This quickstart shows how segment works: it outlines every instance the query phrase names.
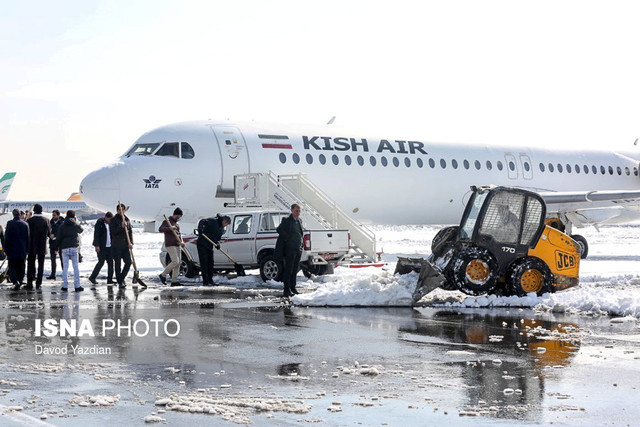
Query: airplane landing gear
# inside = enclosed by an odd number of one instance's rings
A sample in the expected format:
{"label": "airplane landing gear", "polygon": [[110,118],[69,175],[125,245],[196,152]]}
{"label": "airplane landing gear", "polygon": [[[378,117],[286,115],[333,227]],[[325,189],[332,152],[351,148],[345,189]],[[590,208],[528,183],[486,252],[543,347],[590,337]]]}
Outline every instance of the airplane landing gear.
{"label": "airplane landing gear", "polygon": [[588,254],[588,245],[587,241],[583,236],[579,235],[571,235],[570,237],[575,241],[579,248],[581,256],[581,259],[586,259]]}

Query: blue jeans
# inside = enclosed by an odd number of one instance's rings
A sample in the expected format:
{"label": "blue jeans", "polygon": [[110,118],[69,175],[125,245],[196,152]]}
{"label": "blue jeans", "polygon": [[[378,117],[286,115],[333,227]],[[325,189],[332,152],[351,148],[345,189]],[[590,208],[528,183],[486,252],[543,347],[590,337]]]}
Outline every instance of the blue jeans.
{"label": "blue jeans", "polygon": [[62,249],[63,279],[63,287],[66,288],[68,287],[68,276],[69,262],[72,262],[74,273],[74,287],[76,288],[80,287],[80,278],[78,260],[78,248],[76,247]]}

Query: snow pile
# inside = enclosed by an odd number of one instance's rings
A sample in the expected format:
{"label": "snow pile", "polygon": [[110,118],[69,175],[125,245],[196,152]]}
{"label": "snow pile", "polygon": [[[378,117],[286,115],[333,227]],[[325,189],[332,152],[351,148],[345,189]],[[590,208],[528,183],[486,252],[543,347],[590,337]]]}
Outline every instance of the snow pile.
{"label": "snow pile", "polygon": [[292,300],[294,304],[309,306],[406,306],[411,305],[413,291],[417,282],[418,274],[413,272],[405,275],[394,275],[389,271],[372,268],[360,269],[338,268],[339,274],[317,277],[313,283],[320,284],[313,292],[296,295]]}

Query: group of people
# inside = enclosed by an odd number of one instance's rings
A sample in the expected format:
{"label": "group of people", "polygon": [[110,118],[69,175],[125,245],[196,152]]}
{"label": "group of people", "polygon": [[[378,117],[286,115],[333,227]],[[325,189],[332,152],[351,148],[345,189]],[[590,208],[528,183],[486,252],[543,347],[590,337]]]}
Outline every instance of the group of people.
{"label": "group of people", "polygon": [[[296,277],[303,247],[303,227],[300,219],[301,207],[294,203],[291,207],[291,214],[282,220],[281,224],[277,227],[278,237],[275,248],[275,258],[282,268],[283,296],[288,298],[298,293],[296,286]],[[198,224],[198,232],[197,247],[203,286],[213,286],[214,259],[213,248],[220,249],[220,240],[231,220],[229,216],[217,215],[218,216],[202,219]],[[180,236],[179,220],[183,216],[183,212],[180,208],[176,208],[171,216],[166,219],[159,228],[159,231],[164,233],[164,244],[171,260],[159,276],[161,283],[167,284],[166,274],[171,274],[171,286],[177,286],[181,285],[178,281],[181,252],[185,245]]]}
{"label": "group of people", "polygon": [[[13,209],[13,219],[8,222],[5,231],[0,226],[0,245],[8,261],[9,278],[16,291],[23,286],[28,290],[39,289],[42,285],[46,248],[48,239],[51,262],[51,274],[46,278],[56,280],[56,264],[59,256],[62,267],[62,291],[68,291],[68,272],[70,264],[74,271],[74,287],[77,292],[85,290],[80,284],[79,259],[80,234],[84,231],[76,220],[74,210],[68,210],[64,219],[56,209],[52,213],[52,218],[48,221],[42,214],[42,205],[35,204],[31,215],[27,218],[24,212]],[[98,260],[88,279],[94,286],[98,284],[97,276],[107,262],[107,285],[117,284],[122,289],[126,287],[125,280],[132,263],[133,234],[130,220],[125,214],[126,206],[121,203],[116,206],[116,214],[107,211],[103,218],[98,219],[94,228],[93,244]],[[300,217],[301,207],[295,203],[291,208],[291,214],[277,227],[278,237],[275,249],[275,258],[279,261],[283,271],[284,298],[299,293],[296,289],[296,276],[302,251],[303,231]],[[213,248],[220,249],[220,240],[231,221],[230,216],[218,215],[203,219],[198,224],[197,248],[203,285],[213,287],[214,261]],[[164,243],[171,261],[159,276],[161,283],[166,284],[169,273],[172,287],[181,285],[178,279],[182,249],[185,245],[180,236],[179,221],[184,212],[178,207],[160,226],[159,231],[164,233]],[[24,285],[25,265],[27,281]]]}
{"label": "group of people", "polygon": [[[8,261],[9,280],[14,285],[14,290],[18,290],[23,286],[28,290],[40,289],[43,279],[45,254],[48,240],[50,249],[51,263],[51,273],[48,279],[55,279],[57,259],[59,254],[63,270],[63,291],[67,291],[67,281],[69,262],[74,262],[75,284],[76,292],[84,289],[79,285],[78,262],[79,235],[82,231],[82,227],[76,223],[74,210],[69,210],[64,220],[60,217],[60,213],[56,210],[52,212],[52,218],[48,221],[42,214],[42,208],[41,204],[34,204],[33,211],[26,214],[18,209],[12,211],[13,219],[7,222],[3,236],[2,247]],[[26,284],[24,283],[25,277],[25,263],[26,265]]]}

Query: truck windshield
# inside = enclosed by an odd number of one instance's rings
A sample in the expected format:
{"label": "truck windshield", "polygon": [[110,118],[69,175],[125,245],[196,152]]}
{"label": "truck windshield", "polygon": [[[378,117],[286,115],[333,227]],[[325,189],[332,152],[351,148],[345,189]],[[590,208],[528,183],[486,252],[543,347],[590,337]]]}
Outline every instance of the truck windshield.
{"label": "truck windshield", "polygon": [[483,193],[476,192],[473,196],[473,202],[470,210],[468,214],[464,219],[461,225],[460,230],[460,240],[466,240],[471,239],[480,210],[489,192],[481,192]]}

